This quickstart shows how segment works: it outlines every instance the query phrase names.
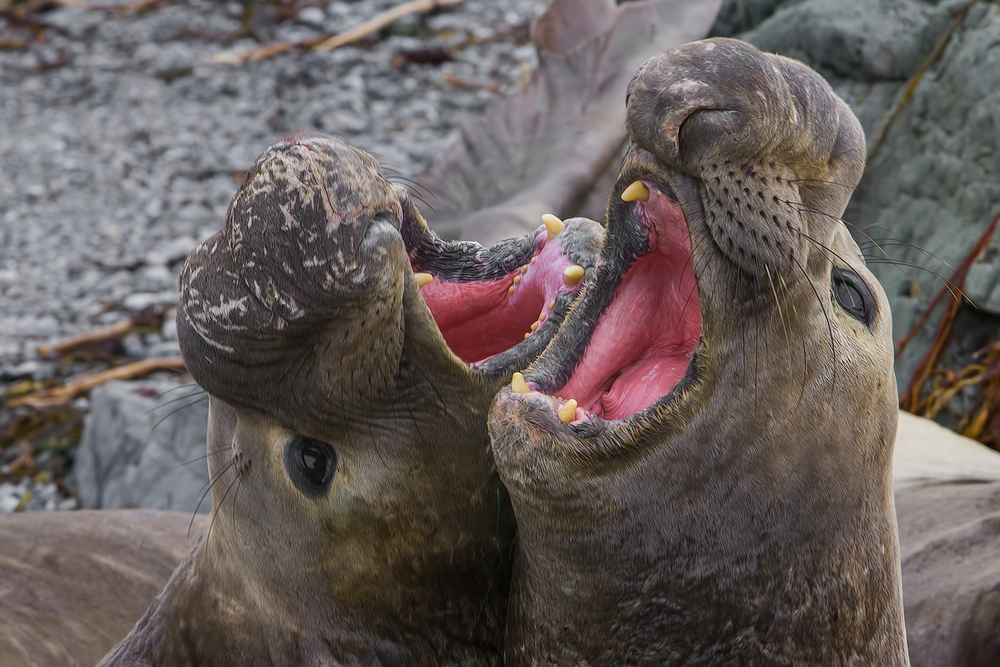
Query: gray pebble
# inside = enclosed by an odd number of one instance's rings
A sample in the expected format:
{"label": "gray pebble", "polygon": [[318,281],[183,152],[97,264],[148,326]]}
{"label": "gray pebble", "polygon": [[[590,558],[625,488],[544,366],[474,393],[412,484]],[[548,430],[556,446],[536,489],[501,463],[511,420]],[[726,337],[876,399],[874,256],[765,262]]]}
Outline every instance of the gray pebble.
{"label": "gray pebble", "polygon": [[33,376],[41,368],[41,362],[35,360],[31,360],[15,365],[9,365],[0,367],[0,380],[9,381],[16,380]]}
{"label": "gray pebble", "polygon": [[136,359],[146,358],[147,348],[141,336],[136,333],[130,333],[122,338],[122,346],[127,356]]}
{"label": "gray pebble", "polygon": [[145,348],[145,356],[149,358],[175,358],[181,356],[181,349],[178,342],[176,340],[172,341],[163,341],[154,343]]}
{"label": "gray pebble", "polygon": [[163,324],[161,328],[161,338],[165,341],[174,341],[178,340],[176,317],[176,310],[171,310],[165,315]]}
{"label": "gray pebble", "polygon": [[152,293],[138,293],[132,294],[125,298],[122,302],[123,307],[131,311],[141,311],[151,306],[161,305],[164,306],[172,306],[177,303],[179,296],[177,290],[167,291]]}

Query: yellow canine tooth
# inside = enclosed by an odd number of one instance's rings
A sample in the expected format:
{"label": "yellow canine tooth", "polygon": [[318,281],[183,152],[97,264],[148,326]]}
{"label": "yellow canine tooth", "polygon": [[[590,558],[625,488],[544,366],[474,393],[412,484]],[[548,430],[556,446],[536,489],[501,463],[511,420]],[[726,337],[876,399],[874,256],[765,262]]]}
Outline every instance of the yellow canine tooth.
{"label": "yellow canine tooth", "polygon": [[512,378],[511,386],[513,393],[522,394],[530,393],[530,389],[525,380],[523,374],[519,372],[514,372]]}
{"label": "yellow canine tooth", "polygon": [[626,202],[637,201],[635,200],[647,201],[649,200],[650,192],[647,186],[640,180],[636,180],[627,187],[621,194],[621,199]]}
{"label": "yellow canine tooth", "polygon": [[530,329],[532,332],[537,330],[539,326],[540,322],[536,321],[535,323],[534,321],[530,327]]}
{"label": "yellow canine tooth", "polygon": [[533,264],[537,262],[537,256],[533,256],[530,261]]}
{"label": "yellow canine tooth", "polygon": [[564,223],[556,216],[551,214],[543,214],[542,219],[547,231],[548,241],[551,241],[560,234],[564,227]]}
{"label": "yellow canine tooth", "polygon": [[521,282],[521,275],[515,275],[513,279],[513,282],[515,285]]}
{"label": "yellow canine tooth", "polygon": [[554,309],[555,305],[555,301],[553,300],[548,303],[548,309],[550,310]]}
{"label": "yellow canine tooth", "polygon": [[562,408],[559,409],[558,414],[560,421],[567,424],[571,422],[575,419],[575,415],[578,404],[575,399],[570,399],[564,403]]}
{"label": "yellow canine tooth", "polygon": [[564,270],[564,283],[568,286],[572,287],[577,285],[582,279],[584,277],[585,271],[584,267],[575,264],[568,267]]}
{"label": "yellow canine tooth", "polygon": [[526,265],[520,267],[520,273],[523,274],[527,272],[528,268],[528,266]]}
{"label": "yellow canine tooth", "polygon": [[508,294],[511,295],[514,293],[515,289],[516,288],[512,285],[511,285],[508,290]]}
{"label": "yellow canine tooth", "polygon": [[526,332],[524,335],[524,339],[526,340],[530,337],[531,333],[530,332]]}
{"label": "yellow canine tooth", "polygon": [[433,281],[433,276],[428,273],[421,273],[419,272],[414,274],[417,283],[419,287],[423,287],[429,284]]}

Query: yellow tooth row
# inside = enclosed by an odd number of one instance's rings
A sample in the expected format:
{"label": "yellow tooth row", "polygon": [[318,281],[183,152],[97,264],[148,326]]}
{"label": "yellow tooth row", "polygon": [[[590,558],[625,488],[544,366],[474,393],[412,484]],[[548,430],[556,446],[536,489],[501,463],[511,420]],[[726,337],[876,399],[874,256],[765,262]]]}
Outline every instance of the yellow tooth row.
{"label": "yellow tooth row", "polygon": [[[575,264],[568,267],[564,270],[564,283],[568,286],[572,287],[577,285],[582,279],[585,274],[585,269],[580,265]],[[414,274],[414,276],[419,287],[424,287],[431,283],[434,278],[432,274],[419,272]],[[527,272],[529,267],[526,265],[519,267],[519,273],[513,277],[513,284],[508,290],[509,295],[514,293],[514,286],[520,283]]]}
{"label": "yellow tooth row", "polygon": [[[548,318],[548,314],[543,310],[540,314],[538,319],[530,325],[530,331],[525,334],[525,340],[529,337],[531,333],[535,332]],[[554,309],[556,301],[552,300],[547,305],[550,311]]]}
{"label": "yellow tooth row", "polygon": [[[558,416],[561,422],[568,423],[574,421],[578,404],[575,399],[568,399],[558,411]],[[522,373],[516,372],[512,375],[511,388],[513,393],[521,394],[525,394],[531,391]]]}
{"label": "yellow tooth row", "polygon": [[[564,224],[557,216],[550,214],[543,214],[542,220],[546,228],[548,240],[551,241],[559,235],[564,228]],[[564,270],[564,281],[567,286],[574,286],[579,283],[585,272],[582,266],[573,265]],[[424,287],[433,281],[433,275],[426,273],[414,273],[415,277],[419,287]],[[529,265],[524,265],[518,268],[521,275],[516,275],[513,280],[514,285],[508,288],[508,294],[514,294],[514,286],[521,282],[522,276],[528,271]],[[538,257],[532,257],[529,262],[535,264]]]}
{"label": "yellow tooth row", "polygon": [[516,285],[518,285],[522,280],[528,269],[528,265],[524,265],[519,268],[519,273],[515,275],[513,279],[513,283],[508,289],[508,294],[512,295],[514,293]]}
{"label": "yellow tooth row", "polygon": [[[549,242],[555,238],[563,229],[563,222],[556,216],[549,214],[545,214],[541,217],[546,228]],[[512,295],[515,290],[515,286],[521,282],[521,276],[527,272],[529,267],[528,265],[524,265],[519,268],[520,275],[516,275],[513,280],[513,285],[508,288],[508,294]],[[537,257],[532,257],[529,262],[533,264],[537,262]],[[525,338],[528,338],[526,333]]]}
{"label": "yellow tooth row", "polygon": [[[550,214],[543,214],[542,219],[547,231],[548,240],[552,241],[564,228],[564,224],[557,216]],[[582,266],[573,264],[564,270],[564,284],[570,287],[574,287],[581,281],[585,274],[585,270]],[[508,289],[508,294],[513,295],[516,287],[522,280],[530,265],[524,265],[519,268],[519,274],[514,276],[513,283]],[[530,264],[536,263],[538,257],[531,257]],[[549,309],[554,308],[554,301],[550,304]],[[531,332],[525,334],[526,339]],[[533,327],[533,331],[538,327]]]}
{"label": "yellow tooth row", "polygon": [[621,194],[621,199],[626,202],[636,201],[637,200],[645,202],[649,200],[650,192],[645,183],[640,180],[636,180],[627,187]]}
{"label": "yellow tooth row", "polygon": [[[564,228],[564,224],[557,216],[550,214],[546,214],[541,217],[546,228],[548,241],[554,240]],[[575,264],[565,268],[563,277],[565,286],[573,287],[578,285],[585,275],[584,267]],[[569,423],[574,420],[578,404],[576,400],[570,398],[558,411],[559,419],[564,423]],[[529,393],[530,389],[527,384],[522,373],[517,372],[512,375],[511,387],[514,393],[522,394]],[[525,334],[525,340],[547,319],[546,313],[542,311],[538,320],[531,325],[531,331]],[[555,301],[551,300],[547,305],[550,310],[555,307]],[[520,271],[523,275],[527,270],[527,266],[522,266]],[[515,285],[520,282],[520,276],[515,276],[514,281]],[[508,290],[511,295],[515,289],[512,285]],[[641,182],[637,182],[641,187],[646,188]],[[645,195],[646,200],[649,194],[647,189]],[[532,258],[531,263],[535,262],[537,258]],[[625,199],[625,193],[621,196]]]}

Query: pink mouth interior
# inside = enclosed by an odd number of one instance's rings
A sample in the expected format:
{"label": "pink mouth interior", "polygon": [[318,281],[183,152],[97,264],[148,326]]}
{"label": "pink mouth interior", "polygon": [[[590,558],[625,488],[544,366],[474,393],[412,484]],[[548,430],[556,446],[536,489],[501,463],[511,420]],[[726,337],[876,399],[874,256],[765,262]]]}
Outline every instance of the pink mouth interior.
{"label": "pink mouth interior", "polygon": [[566,385],[556,392],[561,397],[578,400],[578,419],[590,414],[607,419],[621,419],[647,408],[669,393],[683,379],[700,338],[702,321],[698,292],[691,260],[690,234],[679,205],[647,182],[651,193],[648,202],[636,201],[649,233],[650,251],[634,263],[623,278],[610,305],[602,314],[583,356]]}
{"label": "pink mouth interior", "polygon": [[[539,321],[539,327],[553,314],[551,305],[560,292],[575,291],[579,286],[568,287],[564,284],[563,272],[570,264],[557,237],[549,242],[544,227],[536,233],[535,260],[498,279],[462,282],[443,280],[436,276],[433,281],[420,290],[450,349],[466,363],[481,362],[522,342],[532,333],[531,325]],[[420,267],[414,266],[413,271],[421,271]]]}

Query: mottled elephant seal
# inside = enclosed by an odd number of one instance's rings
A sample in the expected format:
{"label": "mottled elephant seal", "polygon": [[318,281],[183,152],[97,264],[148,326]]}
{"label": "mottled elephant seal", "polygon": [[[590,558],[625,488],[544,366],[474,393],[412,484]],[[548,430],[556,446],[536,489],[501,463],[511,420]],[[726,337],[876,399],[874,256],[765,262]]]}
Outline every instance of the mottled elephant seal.
{"label": "mottled elephant seal", "polygon": [[105,665],[498,664],[506,610],[513,523],[506,495],[492,468],[485,417],[498,386],[538,354],[557,327],[601,245],[601,230],[594,222],[549,220],[537,233],[490,247],[443,243],[429,231],[405,192],[387,182],[373,158],[330,137],[299,135],[269,148],[255,164],[230,206],[224,231],[195,250],[182,271],[177,331],[191,375],[211,394],[208,446],[213,505],[212,522],[135,628],[104,660]]}
{"label": "mottled elephant seal", "polygon": [[907,663],[890,465],[898,411],[887,299],[839,217],[863,171],[864,135],[857,120],[821,77],[801,64],[732,40],[706,40],[661,53],[645,63],[628,88],[627,128],[632,143],[610,198],[607,238],[598,271],[546,352],[496,398],[489,425],[498,471],[510,494],[518,526],[519,553],[514,572],[506,649],[507,664],[900,665]]}

